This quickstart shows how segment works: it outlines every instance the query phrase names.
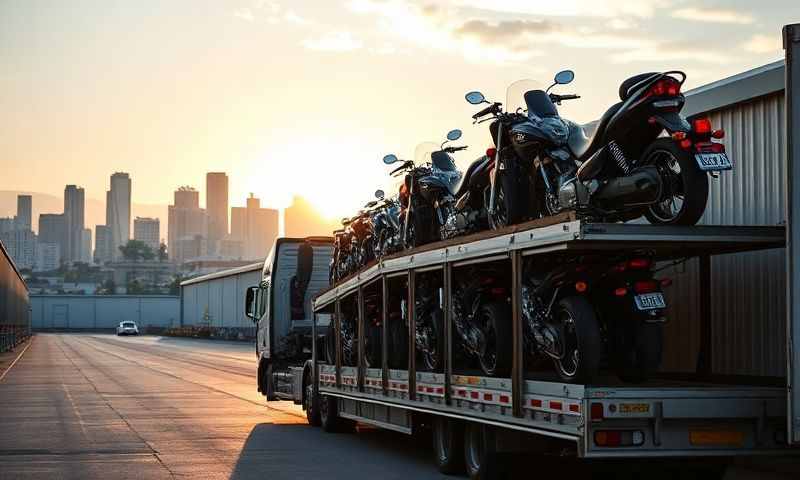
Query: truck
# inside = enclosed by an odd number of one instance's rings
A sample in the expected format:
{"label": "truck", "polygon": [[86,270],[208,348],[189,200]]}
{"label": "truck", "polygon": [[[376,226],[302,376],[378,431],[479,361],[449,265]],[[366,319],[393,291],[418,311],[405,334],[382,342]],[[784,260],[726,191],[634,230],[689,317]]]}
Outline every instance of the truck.
{"label": "truck", "polygon": [[[570,213],[435,243],[383,257],[335,285],[328,285],[327,270],[331,249],[330,239],[279,239],[265,265],[262,283],[247,291],[247,311],[258,323],[258,388],[269,400],[284,399],[303,405],[309,423],[330,432],[353,431],[357,422],[406,434],[431,429],[435,464],[442,473],[466,472],[471,478],[493,478],[497,471],[499,454],[532,452],[574,456],[586,459],[729,457],[798,454],[788,438],[787,385],[748,378],[719,378],[711,373],[709,355],[711,330],[709,295],[717,286],[711,284],[711,256],[785,248],[785,226],[664,226],[593,223]],[[590,382],[567,381],[527,356],[522,298],[525,281],[541,265],[590,262],[645,256],[667,271],[692,258],[700,258],[701,345],[694,374],[673,375],[656,373],[635,383],[619,378],[606,360]],[[464,338],[456,332],[453,294],[456,284],[488,273],[504,278],[508,307],[499,321],[510,336],[510,370],[489,376],[463,353]],[[424,360],[417,341],[416,319],[422,295],[435,298],[442,313],[442,362],[436,366]],[[614,354],[606,345],[604,358]]]}

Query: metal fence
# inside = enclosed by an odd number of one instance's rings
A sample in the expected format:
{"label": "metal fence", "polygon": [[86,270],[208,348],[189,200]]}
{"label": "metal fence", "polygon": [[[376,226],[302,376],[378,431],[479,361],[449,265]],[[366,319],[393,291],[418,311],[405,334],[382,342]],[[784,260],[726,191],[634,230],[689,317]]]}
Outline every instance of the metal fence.
{"label": "metal fence", "polygon": [[0,241],[0,352],[9,350],[27,338],[30,334],[31,329],[29,299],[27,286],[2,243]]}

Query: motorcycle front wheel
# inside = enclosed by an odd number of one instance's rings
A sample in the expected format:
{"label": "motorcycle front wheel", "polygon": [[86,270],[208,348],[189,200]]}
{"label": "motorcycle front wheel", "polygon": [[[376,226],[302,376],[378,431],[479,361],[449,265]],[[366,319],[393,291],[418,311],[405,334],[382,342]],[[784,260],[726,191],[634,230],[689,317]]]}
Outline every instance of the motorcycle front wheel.
{"label": "motorcycle front wheel", "polygon": [[435,372],[441,370],[444,350],[444,336],[442,311],[437,309],[430,313],[430,324],[427,329],[429,338],[427,344],[422,347],[422,355],[425,367],[429,370]]}
{"label": "motorcycle front wheel", "polygon": [[600,331],[597,318],[592,307],[585,297],[576,295],[564,298],[558,302],[558,306],[554,314],[559,331],[561,356],[554,361],[557,372],[562,381],[569,383],[590,383],[596,375],[599,368],[602,349]]}
{"label": "motorcycle front wheel", "polygon": [[658,169],[662,182],[662,194],[658,202],[649,206],[645,212],[645,216],[651,224],[674,225],[683,225],[688,226],[695,225],[701,218],[705,210],[708,194],[708,175],[698,168],[693,157],[688,151],[684,150],[673,140],[669,138],[658,138],[647,148],[642,157],[642,165],[654,165]]}
{"label": "motorcycle front wheel", "polygon": [[504,304],[497,302],[493,302],[481,306],[478,322],[483,334],[483,340],[479,357],[479,363],[484,374],[491,377],[508,375],[511,366],[513,345],[512,340],[512,329],[508,310]]}

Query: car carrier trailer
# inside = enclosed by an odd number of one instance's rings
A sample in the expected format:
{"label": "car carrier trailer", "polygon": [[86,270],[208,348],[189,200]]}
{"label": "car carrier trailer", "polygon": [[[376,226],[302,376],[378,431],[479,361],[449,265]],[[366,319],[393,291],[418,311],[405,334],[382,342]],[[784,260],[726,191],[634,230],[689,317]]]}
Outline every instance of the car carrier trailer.
{"label": "car carrier trailer", "polygon": [[[409,434],[422,424],[433,425],[437,463],[442,471],[453,471],[454,456],[464,448],[470,473],[478,477],[497,450],[552,449],[588,458],[643,457],[692,457],[800,453],[787,445],[787,387],[720,383],[706,373],[709,325],[701,325],[702,341],[697,375],[692,378],[654,378],[643,384],[626,384],[607,374],[590,384],[562,383],[545,372],[528,372],[523,357],[522,322],[519,305],[523,258],[559,255],[602,255],[645,251],[660,263],[700,257],[701,283],[710,289],[710,256],[785,248],[785,229],[781,226],[663,226],[592,223],[577,219],[572,213],[428,245],[386,257],[317,295],[313,302],[312,359],[283,373],[284,396],[304,405],[312,425],[322,423],[327,431],[360,422]],[[504,378],[485,377],[466,370],[455,371],[453,353],[454,331],[450,305],[453,278],[463,266],[505,262],[511,279],[513,348],[511,376]],[[432,271],[443,275],[442,298],[445,340],[444,368],[440,374],[417,369],[414,335],[415,278]],[[389,369],[389,299],[393,281],[403,286],[408,308],[408,366],[400,369]],[[381,297],[381,365],[367,365],[364,354],[365,295],[368,290]],[[343,366],[340,327],[344,300],[350,298],[357,304],[358,357],[355,366]],[[322,338],[329,327],[336,331],[336,362],[325,363]],[[700,310],[706,321],[711,310],[707,295],[703,295]]]}

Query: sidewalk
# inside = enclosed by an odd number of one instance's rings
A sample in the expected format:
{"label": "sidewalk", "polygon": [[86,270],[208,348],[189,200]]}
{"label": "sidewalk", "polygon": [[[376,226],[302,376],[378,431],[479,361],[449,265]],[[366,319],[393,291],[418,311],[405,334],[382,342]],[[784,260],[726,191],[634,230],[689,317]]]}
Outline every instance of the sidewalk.
{"label": "sidewalk", "polygon": [[6,372],[10,367],[17,359],[20,355],[30,344],[33,340],[33,337],[31,337],[13,349],[9,351],[5,352],[0,352],[0,380],[4,377]]}

